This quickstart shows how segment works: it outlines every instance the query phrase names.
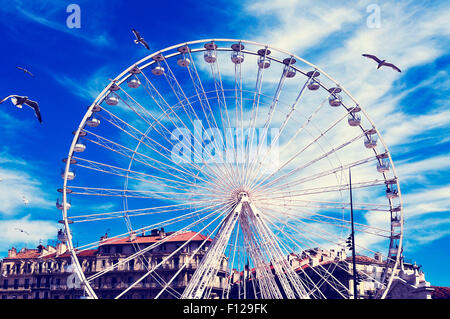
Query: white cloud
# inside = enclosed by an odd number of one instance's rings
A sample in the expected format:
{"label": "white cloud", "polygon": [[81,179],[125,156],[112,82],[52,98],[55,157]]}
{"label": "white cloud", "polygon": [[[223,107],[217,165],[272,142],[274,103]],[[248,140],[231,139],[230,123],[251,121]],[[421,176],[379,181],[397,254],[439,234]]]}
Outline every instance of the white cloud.
{"label": "white cloud", "polygon": [[0,223],[0,251],[4,251],[14,246],[18,247],[20,245],[31,245],[36,246],[41,240],[44,245],[48,239],[55,238],[58,230],[60,228],[56,222],[44,220],[35,220],[31,219],[31,215],[27,215],[19,219],[13,219],[5,220]]}
{"label": "white cloud", "polygon": [[[0,170],[0,215],[9,216],[17,215],[20,211],[37,208],[49,209],[54,207],[54,203],[48,199],[47,195],[42,189],[42,182],[32,173],[34,170],[32,164],[27,162],[23,159],[18,158],[8,153],[6,148],[0,154],[0,163],[2,163]],[[28,202],[26,206],[24,202],[24,197]]]}

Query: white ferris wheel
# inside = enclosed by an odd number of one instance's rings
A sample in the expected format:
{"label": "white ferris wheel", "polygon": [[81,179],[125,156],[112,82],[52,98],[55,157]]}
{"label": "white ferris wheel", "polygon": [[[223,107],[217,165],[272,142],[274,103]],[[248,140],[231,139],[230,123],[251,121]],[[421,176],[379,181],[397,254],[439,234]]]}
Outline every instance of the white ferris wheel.
{"label": "white ferris wheel", "polygon": [[[108,84],[88,108],[73,138],[63,172],[62,200],[57,205],[62,211],[67,243],[76,270],[86,292],[91,298],[102,298],[101,289],[111,274],[132,263],[138,271],[126,282],[115,286],[113,298],[124,298],[142,289],[152,289],[154,298],[354,298],[354,291],[350,282],[355,274],[374,298],[385,298],[399,267],[402,248],[403,216],[399,183],[389,151],[376,127],[364,109],[344,87],[318,67],[291,53],[255,42],[229,39],[209,39],[178,44],[153,53],[128,67]],[[83,252],[125,242],[134,249],[123,257],[110,260],[101,267],[86,268],[82,258]],[[351,258],[352,252],[359,256],[377,256],[376,270],[368,264],[353,271]],[[354,251],[347,248],[354,228]],[[98,238],[109,229],[108,238]]]}

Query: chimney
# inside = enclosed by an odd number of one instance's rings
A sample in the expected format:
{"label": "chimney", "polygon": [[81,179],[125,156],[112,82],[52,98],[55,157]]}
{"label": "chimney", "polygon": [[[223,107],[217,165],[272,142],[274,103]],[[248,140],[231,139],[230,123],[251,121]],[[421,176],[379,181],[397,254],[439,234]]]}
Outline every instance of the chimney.
{"label": "chimney", "polygon": [[17,251],[15,247],[12,247],[12,248],[8,250],[8,257],[15,257],[17,255]]}
{"label": "chimney", "polygon": [[56,251],[56,248],[50,245],[47,245],[46,249],[48,253],[51,253]]}
{"label": "chimney", "polygon": [[56,254],[57,256],[61,255],[65,253],[67,249],[67,246],[63,243],[61,242],[57,244],[56,249]]}
{"label": "chimney", "polygon": [[380,252],[376,252],[374,255],[374,259],[379,262],[383,262],[383,257],[381,253]]}

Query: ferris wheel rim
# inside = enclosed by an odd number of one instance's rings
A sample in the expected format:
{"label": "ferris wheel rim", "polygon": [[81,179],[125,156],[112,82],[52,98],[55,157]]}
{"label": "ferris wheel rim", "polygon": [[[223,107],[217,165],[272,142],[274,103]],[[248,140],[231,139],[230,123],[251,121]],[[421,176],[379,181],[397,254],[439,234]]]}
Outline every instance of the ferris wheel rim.
{"label": "ferris wheel rim", "polygon": [[[115,83],[120,86],[128,77],[131,69],[140,65],[155,56],[170,50],[175,49],[183,45],[189,45],[207,42],[234,42],[251,44],[264,47],[269,48],[293,57],[315,69],[332,81],[336,86],[342,89],[345,93],[356,105],[360,107],[365,117],[369,122],[376,133],[388,156],[392,171],[397,182],[398,196],[400,204],[400,214],[401,218],[400,239],[398,243],[398,250],[402,251],[403,227],[403,206],[399,180],[395,168],[390,152],[382,137],[382,136],[365,110],[349,92],[333,78],[320,68],[296,55],[284,50],[260,43],[246,40],[228,39],[205,39],[185,42],[165,48],[155,52],[147,56],[130,66],[112,80],[110,84],[106,86],[89,107],[75,133],[69,152],[64,172],[65,174],[62,195],[63,193],[63,215],[64,225],[69,238],[69,249],[73,258],[78,271],[82,273],[81,265],[77,262],[76,250],[73,246],[70,230],[69,221],[67,217],[66,202],[67,204],[67,174],[70,168],[70,159],[72,158],[75,145],[83,129],[88,118],[93,114],[92,110],[96,105],[100,104],[110,90],[111,85]],[[394,276],[391,275],[387,286],[382,297],[386,296]],[[400,252],[396,257],[393,269],[397,269],[401,256]],[[149,67],[153,62],[142,65],[142,69]],[[170,57],[182,54],[178,52],[170,56]],[[375,155],[379,155],[376,149],[374,149]],[[197,50],[199,51],[206,51],[206,48]],[[230,48],[223,51],[232,51]],[[92,289],[90,293],[95,294]],[[386,176],[383,177],[386,181]],[[392,239],[390,245],[392,245]]]}

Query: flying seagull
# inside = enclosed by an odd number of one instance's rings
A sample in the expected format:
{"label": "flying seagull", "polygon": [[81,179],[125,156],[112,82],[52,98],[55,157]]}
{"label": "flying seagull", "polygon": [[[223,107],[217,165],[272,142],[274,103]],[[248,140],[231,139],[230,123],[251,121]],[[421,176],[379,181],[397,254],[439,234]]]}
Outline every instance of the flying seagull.
{"label": "flying seagull", "polygon": [[132,29],[132,31],[136,38],[134,41],[136,44],[139,43],[140,43],[145,46],[145,47],[148,51],[150,49],[148,44],[147,43],[144,39],[145,38],[141,37],[139,33],[134,29]]}
{"label": "flying seagull", "polygon": [[38,103],[34,101],[30,100],[29,100],[27,96],[9,95],[2,100],[1,99],[0,104],[7,100],[7,99],[11,98],[11,102],[19,108],[22,108],[23,104],[24,104],[32,108],[35,112],[35,114],[38,119],[40,123],[42,123],[42,119]]}
{"label": "flying seagull", "polygon": [[23,194],[22,199],[23,203],[26,205],[30,204],[29,203],[29,201]]}
{"label": "flying seagull", "polygon": [[381,60],[377,57],[373,55],[366,54],[362,54],[362,56],[372,59],[378,63],[377,69],[379,69],[383,66],[385,66],[390,67],[399,72],[401,72],[401,71],[398,67],[393,64],[389,63],[386,63],[386,60]]}
{"label": "flying seagull", "polygon": [[24,233],[28,235],[30,235],[28,232],[24,230],[19,228],[16,228],[14,229]]}
{"label": "flying seagull", "polygon": [[18,69],[23,71],[23,72],[28,74],[33,77],[35,76],[28,70],[24,68],[17,66]]}

